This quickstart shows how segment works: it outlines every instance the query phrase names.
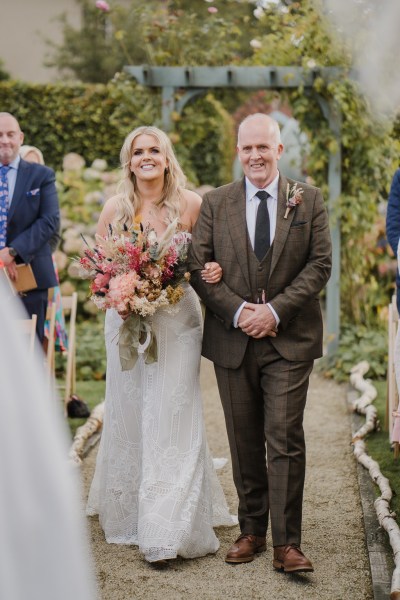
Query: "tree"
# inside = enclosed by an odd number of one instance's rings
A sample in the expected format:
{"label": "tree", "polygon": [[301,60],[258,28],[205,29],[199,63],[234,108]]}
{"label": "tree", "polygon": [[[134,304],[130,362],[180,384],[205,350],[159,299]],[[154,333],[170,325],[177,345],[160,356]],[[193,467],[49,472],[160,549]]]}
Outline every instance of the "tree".
{"label": "tree", "polygon": [[0,81],[4,81],[9,79],[9,75],[4,69],[4,65],[2,60],[0,58]]}

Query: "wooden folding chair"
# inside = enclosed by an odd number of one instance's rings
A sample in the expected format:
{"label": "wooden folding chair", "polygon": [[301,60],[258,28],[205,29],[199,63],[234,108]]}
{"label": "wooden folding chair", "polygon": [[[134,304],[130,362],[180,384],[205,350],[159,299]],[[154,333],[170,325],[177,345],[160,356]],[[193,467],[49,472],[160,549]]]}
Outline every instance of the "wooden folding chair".
{"label": "wooden folding chair", "polygon": [[46,319],[49,323],[49,331],[47,344],[46,361],[46,366],[49,379],[56,377],[55,376],[55,330],[56,312],[57,308],[55,302],[52,302],[47,308],[46,315]]}
{"label": "wooden folding chair", "polygon": [[21,332],[25,334],[29,335],[29,354],[33,354],[34,350],[36,333],[37,315],[33,314],[31,318],[21,319],[17,321],[19,327]]}
{"label": "wooden folding chair", "polygon": [[78,296],[76,291],[70,296],[62,296],[62,304],[64,315],[69,314],[68,343],[66,374],[64,400],[65,411],[71,395],[76,393],[76,320]]}
{"label": "wooden folding chair", "polygon": [[[398,327],[399,315],[397,309],[396,297],[394,294],[388,308],[388,358],[387,381],[387,395],[386,410],[385,427],[389,432],[389,440],[393,429],[394,419],[392,414],[394,410],[397,410],[399,403],[399,396],[397,386],[395,370],[394,354],[397,331]],[[395,449],[397,455],[398,453],[398,443]]]}

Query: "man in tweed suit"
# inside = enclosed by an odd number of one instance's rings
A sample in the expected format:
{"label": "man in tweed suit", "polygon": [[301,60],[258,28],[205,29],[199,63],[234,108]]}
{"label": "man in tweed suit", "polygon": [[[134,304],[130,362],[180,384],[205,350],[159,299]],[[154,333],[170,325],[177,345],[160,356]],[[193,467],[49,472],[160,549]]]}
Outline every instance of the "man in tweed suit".
{"label": "man in tweed suit", "polygon": [[[245,175],[243,179],[213,190],[204,196],[199,218],[194,228],[189,261],[193,286],[206,305],[202,355],[213,361],[225,417],[231,453],[234,479],[239,499],[238,514],[241,534],[227,554],[226,563],[239,563],[253,560],[255,553],[265,551],[268,519],[270,515],[274,553],[273,566],[286,572],[313,571],[313,566],[300,549],[305,460],[303,418],[309,379],[314,359],[322,355],[322,320],[318,295],[329,279],[331,267],[331,246],[327,214],[320,189],[311,186],[286,179],[278,170],[278,163],[283,151],[278,123],[267,115],[255,114],[246,118],[239,126],[237,150]],[[203,281],[201,273],[204,263],[216,260],[223,269],[223,279],[212,287]]]}

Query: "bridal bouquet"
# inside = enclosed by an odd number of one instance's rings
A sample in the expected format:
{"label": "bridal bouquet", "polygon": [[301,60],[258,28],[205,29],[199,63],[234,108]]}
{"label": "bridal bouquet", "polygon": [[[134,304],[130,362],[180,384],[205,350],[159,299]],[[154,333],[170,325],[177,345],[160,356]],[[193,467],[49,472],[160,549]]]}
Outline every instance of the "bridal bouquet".
{"label": "bridal bouquet", "polygon": [[147,317],[151,316],[161,307],[171,307],[179,302],[184,293],[181,283],[189,280],[189,275],[186,271],[187,252],[190,241],[189,233],[177,231],[177,220],[171,223],[162,237],[158,238],[155,231],[149,225],[144,229],[141,223],[136,223],[129,229],[125,226],[109,226],[108,236],[96,236],[97,245],[93,248],[88,247],[79,261],[82,277],[91,280],[90,287],[91,299],[100,310],[115,308],[119,313],[127,312],[131,313],[120,327],[118,344],[122,370],[129,370],[135,365],[139,353],[143,353],[147,364],[157,361],[157,341]]}

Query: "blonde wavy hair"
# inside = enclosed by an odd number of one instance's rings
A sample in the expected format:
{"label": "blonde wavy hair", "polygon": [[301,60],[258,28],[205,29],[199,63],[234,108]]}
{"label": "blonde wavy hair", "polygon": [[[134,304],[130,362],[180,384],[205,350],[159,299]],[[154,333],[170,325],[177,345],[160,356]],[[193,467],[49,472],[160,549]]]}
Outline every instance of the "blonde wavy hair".
{"label": "blonde wavy hair", "polygon": [[20,148],[19,153],[22,159],[26,159],[27,154],[32,154],[36,155],[37,160],[35,161],[29,161],[32,162],[36,162],[39,164],[43,165],[45,164],[44,160],[43,155],[40,149],[34,146],[26,145],[22,145]]}
{"label": "blonde wavy hair", "polygon": [[166,222],[170,222],[181,216],[183,199],[182,190],[186,183],[186,178],[177,160],[169,137],[161,130],[153,126],[141,126],[129,133],[124,142],[120,155],[123,176],[118,188],[119,193],[117,198],[116,213],[116,220],[130,226],[141,211],[141,201],[138,189],[136,177],[131,170],[130,165],[133,153],[133,145],[137,137],[141,135],[150,135],[158,142],[161,152],[166,159],[168,165],[165,171],[163,189],[161,198],[154,204],[160,208],[164,206],[167,210]]}

